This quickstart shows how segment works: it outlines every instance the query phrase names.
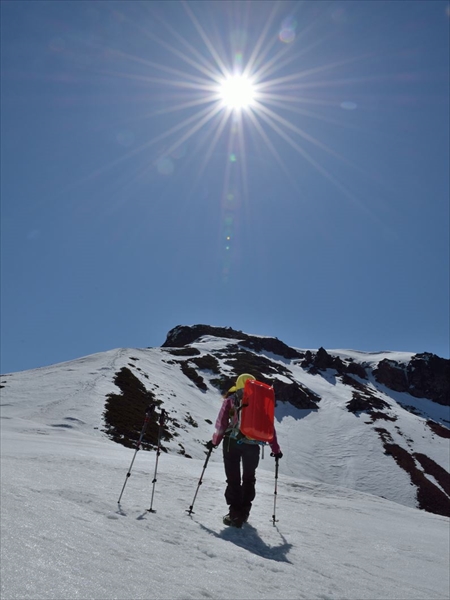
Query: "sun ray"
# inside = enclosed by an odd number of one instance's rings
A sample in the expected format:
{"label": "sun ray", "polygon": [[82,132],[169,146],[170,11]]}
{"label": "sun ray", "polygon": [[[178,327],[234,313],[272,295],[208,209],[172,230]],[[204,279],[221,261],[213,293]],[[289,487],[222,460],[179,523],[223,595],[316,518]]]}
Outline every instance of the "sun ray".
{"label": "sun ray", "polygon": [[[286,111],[302,115],[303,116],[313,118],[323,122],[343,127],[357,131],[364,131],[360,128],[348,123],[343,123],[343,121],[331,118],[297,106],[293,106],[284,102],[285,99],[280,96],[276,96],[282,100],[278,100],[274,98],[264,96],[264,104],[278,107]],[[337,107],[336,102],[332,103],[331,102],[327,105]]]}
{"label": "sun ray", "polygon": [[203,65],[206,70],[206,72],[199,69],[213,79],[217,76],[217,71],[211,63],[193,46],[180,34],[169,24],[157,14],[157,17],[163,24],[172,35],[195,57],[196,57],[199,62],[203,63]]}
{"label": "sun ray", "polygon": [[268,61],[258,70],[253,73],[256,80],[261,81],[263,77],[267,77],[273,73],[290,64],[295,61],[296,61],[316,47],[322,45],[329,36],[323,36],[325,37],[313,41],[309,46],[294,54],[291,53],[284,61],[280,62],[278,60],[292,49],[286,44],[272,59]]}
{"label": "sun ray", "polygon": [[248,114],[249,119],[250,118],[255,129],[264,141],[265,145],[270,151],[281,168],[289,180],[294,189],[296,189],[299,193],[303,193],[299,188],[292,176],[292,173],[287,169],[275,147],[273,143],[268,136],[266,132],[261,125],[257,119],[256,113],[251,110]]}
{"label": "sun ray", "polygon": [[126,21],[149,39],[153,40],[176,56],[192,66],[210,79],[214,79],[216,72],[213,66],[191,45],[179,34],[171,27],[166,22],[166,21],[153,11],[153,15],[170,31],[172,35],[178,39],[184,46],[188,48],[189,52],[199,60],[203,65],[203,67],[201,66],[188,56],[163,40],[138,22],[132,20],[122,13],[121,14],[122,20]]}
{"label": "sun ray", "polygon": [[[360,167],[355,163],[345,158],[343,155],[336,152],[326,145],[294,126],[288,121],[266,107],[261,108],[264,110],[273,118],[287,127],[300,136],[329,154],[364,176],[370,178],[380,184],[379,177]],[[343,125],[342,122],[318,115],[310,111],[294,107],[286,107],[281,104],[283,103],[274,103],[282,108],[313,118],[319,119],[323,122],[329,123],[338,126],[343,126],[347,129],[360,132],[367,133],[364,129],[347,123]]]}
{"label": "sun ray", "polygon": [[199,180],[212,156],[215,148],[220,138],[231,115],[231,111],[223,111],[222,116],[218,123],[214,132],[213,138],[200,166],[199,171],[197,176],[197,180]]}
{"label": "sun ray", "polygon": [[[275,79],[271,79],[258,84],[258,91],[263,91],[267,88],[276,87],[279,89],[285,84],[314,75],[328,71],[328,70],[343,66],[368,57],[364,55],[330,63],[285,76]],[[293,84],[293,87],[288,89],[300,89],[304,84]],[[316,82],[313,82],[309,85],[314,86]],[[331,82],[327,81],[324,83],[328,84]]]}
{"label": "sun ray", "polygon": [[204,31],[191,9],[188,5],[185,0],[182,0],[182,4],[185,10],[188,14],[192,22],[200,36],[204,42],[209,51],[211,55],[215,60],[221,72],[221,75],[226,77],[228,70],[220,57],[216,51],[213,45]]}
{"label": "sun ray", "polygon": [[241,176],[242,178],[244,199],[248,198],[248,185],[247,168],[247,164],[245,140],[243,128],[243,117],[242,113],[237,114],[238,125],[237,123],[238,131],[238,144],[240,151],[240,156]]}
{"label": "sun ray", "polygon": [[273,6],[272,10],[260,35],[256,43],[253,51],[243,72],[243,73],[247,78],[253,73],[254,69],[255,61],[259,58],[262,45],[272,24],[279,6],[279,2],[275,2]]}
{"label": "sun ray", "polygon": [[194,126],[178,140],[171,146],[165,152],[165,154],[170,154],[180,147],[181,145],[191,137],[202,127],[216,115],[220,112],[220,107],[216,105],[214,108],[210,109],[208,113]]}
{"label": "sun ray", "polygon": [[187,79],[194,83],[201,85],[207,83],[211,84],[211,78],[209,79],[202,78],[180,70],[145,59],[137,56],[114,49],[105,49],[113,55],[118,56],[143,65],[147,67],[152,67],[168,74]]}
{"label": "sun ray", "polygon": [[355,84],[380,82],[383,83],[387,82],[388,78],[386,75],[372,75],[374,76],[369,76],[353,78],[347,78],[331,80],[324,80],[315,82],[303,83],[288,85],[282,85],[278,86],[278,90],[302,90],[318,88],[331,88],[335,86],[351,85]]}
{"label": "sun ray", "polygon": [[285,119],[270,109],[260,104],[259,109],[275,121],[281,124],[307,141],[351,167],[356,168],[356,166],[341,155],[330,148],[315,138],[294,125],[289,120]]}
{"label": "sun ray", "polygon": [[[188,56],[179,50],[162,40],[157,36],[151,33],[147,32],[146,34],[149,38],[153,39],[160,45],[168,50],[173,54],[202,73],[207,77],[212,80],[217,79],[217,73],[212,66],[208,65],[207,67],[200,65]],[[199,53],[194,53],[194,49],[190,45],[186,43],[191,52],[192,52],[196,55]]]}
{"label": "sun ray", "polygon": [[285,103],[285,107],[289,106],[294,103],[297,104],[311,104],[319,106],[332,107],[336,107],[337,105],[336,101],[326,100],[321,99],[317,98],[308,98],[304,96],[283,94],[270,92],[258,92],[259,99],[263,102],[279,101]]}
{"label": "sun ray", "polygon": [[[198,91],[202,90],[206,92],[214,93],[217,87],[210,83],[196,83],[185,81],[165,79],[156,77],[152,77],[144,75],[139,75],[131,73],[106,70],[100,70],[97,72],[106,75],[150,83],[157,83],[166,85],[170,87],[175,87],[194,90],[194,91]],[[213,102],[213,99],[209,100]]]}
{"label": "sun ray", "polygon": [[[162,141],[186,127],[196,120],[202,123],[200,126],[194,125],[190,131],[194,133],[220,110],[216,106],[213,108],[207,107],[162,133],[120,157],[112,161],[108,164],[98,169],[82,180],[81,183],[88,180],[93,179],[141,153],[157,143]],[[184,140],[166,153],[172,152],[182,144],[186,140]]]}
{"label": "sun ray", "polygon": [[297,97],[290,97],[279,94],[261,94],[261,102],[267,105],[275,106],[289,112],[312,118],[353,131],[366,134],[370,133],[370,129],[355,125],[346,121],[334,119],[297,106],[293,106],[292,104],[305,103],[320,106],[325,106],[337,108],[338,105],[336,101],[323,101],[315,99],[308,100]]}
{"label": "sun ray", "polygon": [[284,131],[277,125],[273,123],[270,117],[261,111],[260,115],[262,119],[294,149],[322,175],[331,183],[346,197],[353,203],[363,210],[373,218],[374,216],[351,192],[319,163],[309,155],[307,151],[298,144]]}
{"label": "sun ray", "polygon": [[206,98],[204,94],[198,98],[194,100],[187,101],[183,103],[166,107],[152,112],[147,115],[148,117],[172,113],[181,111],[187,108],[191,108],[216,101],[207,96]]}

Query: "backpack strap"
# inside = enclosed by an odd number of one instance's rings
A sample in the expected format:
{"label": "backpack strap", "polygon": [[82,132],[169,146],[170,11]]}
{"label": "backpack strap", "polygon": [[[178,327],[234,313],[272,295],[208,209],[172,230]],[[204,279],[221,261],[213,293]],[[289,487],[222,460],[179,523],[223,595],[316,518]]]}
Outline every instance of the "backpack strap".
{"label": "backpack strap", "polygon": [[240,440],[245,437],[243,435],[240,431],[240,412],[243,407],[241,403],[242,398],[242,394],[238,391],[231,395],[233,407],[230,410],[230,424],[226,431],[226,435],[232,438]]}

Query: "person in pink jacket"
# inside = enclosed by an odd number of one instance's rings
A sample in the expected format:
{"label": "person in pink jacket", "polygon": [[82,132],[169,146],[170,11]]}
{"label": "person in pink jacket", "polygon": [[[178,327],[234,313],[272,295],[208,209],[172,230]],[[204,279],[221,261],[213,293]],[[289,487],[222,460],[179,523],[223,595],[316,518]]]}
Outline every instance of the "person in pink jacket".
{"label": "person in pink jacket", "polygon": [[[256,379],[251,374],[243,374],[238,377],[235,386],[230,389],[222,404],[215,426],[215,431],[211,440],[207,444],[208,450],[217,447],[223,441],[223,458],[227,484],[225,492],[225,499],[229,507],[229,512],[223,519],[224,524],[240,528],[248,520],[253,501],[255,497],[256,469],[259,463],[260,451],[260,444],[243,436],[236,428],[238,417],[236,408],[235,395],[242,394],[246,379]],[[272,451],[270,455],[279,460],[283,456],[274,430],[274,437],[269,443]],[[242,464],[242,478],[241,475],[241,462]]]}

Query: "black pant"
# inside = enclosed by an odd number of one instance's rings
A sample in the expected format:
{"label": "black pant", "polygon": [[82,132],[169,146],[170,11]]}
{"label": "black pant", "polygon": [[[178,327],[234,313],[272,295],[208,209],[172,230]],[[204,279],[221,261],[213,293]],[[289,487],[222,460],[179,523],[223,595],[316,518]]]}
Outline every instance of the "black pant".
{"label": "black pant", "polygon": [[[233,438],[225,437],[223,441],[223,456],[227,485],[225,493],[225,499],[230,508],[230,516],[233,518],[247,519],[255,496],[255,485],[256,481],[255,472],[259,462],[260,449],[258,444],[239,443]],[[242,462],[242,483],[241,480],[241,460]]]}

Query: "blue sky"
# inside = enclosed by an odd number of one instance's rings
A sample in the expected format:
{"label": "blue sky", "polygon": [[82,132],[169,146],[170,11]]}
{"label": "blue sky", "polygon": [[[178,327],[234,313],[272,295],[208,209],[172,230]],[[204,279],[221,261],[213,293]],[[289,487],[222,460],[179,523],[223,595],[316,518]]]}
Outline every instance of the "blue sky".
{"label": "blue sky", "polygon": [[[276,337],[299,348],[426,351],[449,357],[449,4],[445,2],[7,2],[2,2],[1,281],[1,369],[3,373],[51,364],[114,348],[159,346],[170,329],[179,324],[208,323]],[[249,77],[253,96],[250,106],[232,109],[223,98],[222,81],[231,76]]]}

